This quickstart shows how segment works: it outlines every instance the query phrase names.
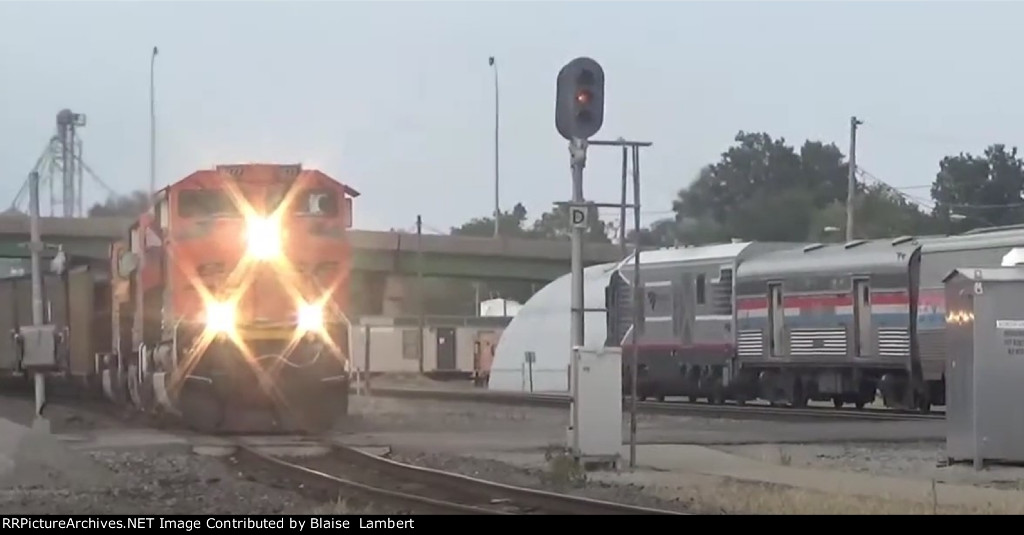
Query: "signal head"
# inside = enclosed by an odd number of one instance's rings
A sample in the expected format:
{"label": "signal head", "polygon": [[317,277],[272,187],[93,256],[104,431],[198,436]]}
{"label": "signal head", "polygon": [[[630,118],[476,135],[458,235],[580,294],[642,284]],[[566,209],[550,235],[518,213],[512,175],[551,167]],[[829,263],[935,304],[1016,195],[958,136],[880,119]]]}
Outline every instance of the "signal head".
{"label": "signal head", "polygon": [[556,129],[565,139],[588,139],[599,131],[603,122],[604,92],[604,71],[597,62],[589,58],[581,57],[566,64],[559,73],[557,80],[556,103]]}

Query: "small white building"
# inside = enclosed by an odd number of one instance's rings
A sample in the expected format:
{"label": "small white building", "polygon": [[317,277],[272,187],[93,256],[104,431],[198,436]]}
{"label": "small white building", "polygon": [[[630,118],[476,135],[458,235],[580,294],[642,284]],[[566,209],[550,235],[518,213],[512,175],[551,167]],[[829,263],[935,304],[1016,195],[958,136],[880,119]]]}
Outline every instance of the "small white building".
{"label": "small white building", "polygon": [[1008,267],[1016,266],[1024,264],[1024,248],[1013,248],[1004,255],[1002,259],[1001,266]]}
{"label": "small white building", "polygon": [[515,301],[501,298],[497,298],[479,302],[479,315],[490,317],[512,317],[516,315],[523,305]]}

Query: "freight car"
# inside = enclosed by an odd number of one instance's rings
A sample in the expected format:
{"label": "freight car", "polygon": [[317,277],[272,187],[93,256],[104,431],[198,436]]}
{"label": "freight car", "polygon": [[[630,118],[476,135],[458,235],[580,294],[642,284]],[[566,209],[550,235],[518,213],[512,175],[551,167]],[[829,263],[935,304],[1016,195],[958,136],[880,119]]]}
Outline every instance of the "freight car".
{"label": "freight car", "polygon": [[[638,351],[638,395],[642,397],[687,396],[711,401],[765,399],[775,404],[804,405],[810,400],[831,400],[837,407],[849,402],[861,407],[873,401],[879,391],[886,406],[927,410],[934,404],[944,404],[945,313],[942,277],[958,265],[999,266],[1007,252],[1024,245],[1023,228],[982,229],[961,235],[855,241],[844,244],[776,244],[767,248],[751,247],[765,244],[733,244],[641,253],[641,279],[645,295]],[[621,345],[626,355],[631,351],[632,305],[628,288],[633,263],[625,261],[612,278],[607,297],[609,345]],[[655,257],[697,258],[740,245],[731,266],[712,267],[716,274],[703,272],[718,261],[653,261]],[[712,280],[714,301],[708,302],[707,280]]]}
{"label": "freight car", "polygon": [[[64,269],[43,274],[42,281],[43,321],[56,327],[60,343],[56,345],[58,370],[48,382],[65,390],[101,398],[102,392],[96,354],[110,351],[112,340],[109,326],[111,297],[109,273],[106,268],[107,262],[71,257]],[[23,377],[21,344],[19,338],[21,326],[32,325],[32,295],[30,274],[0,278],[0,330],[10,336],[0,336],[0,376],[6,383]]]}
{"label": "freight car", "polygon": [[[347,297],[351,253],[348,240],[353,199],[359,193],[320,172],[295,165],[244,164],[196,172],[155,194],[152,209],[131,226],[124,241],[112,245],[107,266],[76,267],[59,276],[47,276],[45,290],[51,319],[64,333],[58,350],[64,363],[62,374],[74,376],[117,403],[129,403],[140,410],[173,414],[192,426],[209,431],[323,431],[347,411],[349,380]],[[0,283],[0,329],[26,324],[27,283],[19,279]],[[0,366],[16,371],[18,366],[16,346],[0,347]]]}

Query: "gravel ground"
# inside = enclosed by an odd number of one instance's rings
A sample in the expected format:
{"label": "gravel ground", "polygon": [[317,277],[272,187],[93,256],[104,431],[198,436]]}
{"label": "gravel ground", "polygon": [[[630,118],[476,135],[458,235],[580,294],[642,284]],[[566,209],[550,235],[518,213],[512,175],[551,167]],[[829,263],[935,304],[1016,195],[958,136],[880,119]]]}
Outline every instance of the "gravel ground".
{"label": "gravel ground", "polygon": [[[112,406],[102,401],[75,401],[74,403],[61,399],[50,401],[44,408],[44,417],[50,421],[51,431],[56,434],[89,432],[98,430],[124,427],[126,423],[125,418],[116,417],[110,412],[114,410]],[[34,399],[30,396],[0,395],[0,417],[29,427],[35,418]]]}
{"label": "gravel ground", "polygon": [[576,480],[558,467],[557,461],[553,461],[548,471],[526,469],[498,461],[462,456],[420,451],[402,448],[392,448],[389,458],[400,462],[457,473],[481,479],[518,486],[568,494],[602,500],[653,508],[686,512],[693,512],[691,504],[686,502],[661,499],[644,493],[644,487],[583,480]]}
{"label": "gravel ground", "polygon": [[303,513],[322,506],[322,502],[309,500],[286,488],[276,488],[246,479],[230,469],[221,459],[196,455],[178,448],[147,448],[147,449],[74,452],[89,459],[111,476],[93,484],[79,481],[73,486],[25,485],[0,490],[0,514],[140,514],[266,514]]}
{"label": "gravel ground", "polygon": [[[0,475],[0,514],[282,514],[333,513],[351,511],[344,503],[329,503],[303,496],[292,486],[278,482],[255,481],[249,474],[240,472],[223,459],[195,454],[186,446],[153,446],[85,451],[77,451],[53,436],[22,435],[24,430],[8,422],[29,426],[35,416],[32,397],[8,395],[0,397],[0,420],[5,437],[3,453],[14,463]],[[79,402],[74,405],[62,399],[50,401],[44,412],[54,434],[85,437],[109,430],[146,427],[138,418],[123,418],[110,412],[110,406],[100,402]]]}
{"label": "gravel ground", "polygon": [[722,451],[781,465],[853,472],[931,480],[941,483],[967,484],[990,488],[1024,490],[1024,468],[1008,466],[990,466],[982,471],[976,471],[969,465],[959,464],[948,466],[943,442],[923,442],[910,444],[888,443],[836,445],[826,444],[791,444],[781,445],[769,444],[716,447]]}

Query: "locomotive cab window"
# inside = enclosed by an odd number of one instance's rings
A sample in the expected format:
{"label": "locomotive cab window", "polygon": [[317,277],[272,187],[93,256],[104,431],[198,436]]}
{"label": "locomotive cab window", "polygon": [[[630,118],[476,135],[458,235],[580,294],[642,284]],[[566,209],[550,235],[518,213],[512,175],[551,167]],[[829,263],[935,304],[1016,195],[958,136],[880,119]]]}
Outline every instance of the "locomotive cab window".
{"label": "locomotive cab window", "polygon": [[170,215],[168,211],[168,202],[166,197],[162,197],[156,204],[154,208],[156,213],[156,218],[161,229],[165,230],[169,228],[170,222]]}
{"label": "locomotive cab window", "polygon": [[336,217],[340,214],[336,192],[326,189],[312,189],[305,191],[299,192],[293,202],[293,212],[297,215],[319,217]]}
{"label": "locomotive cab window", "polygon": [[704,305],[706,302],[706,274],[698,274],[695,281],[696,289],[696,303],[699,305]]}
{"label": "locomotive cab window", "polygon": [[183,190],[178,193],[177,213],[181,218],[204,218],[235,217],[239,215],[239,210],[229,195],[224,190],[208,189],[198,189],[194,190]]}

